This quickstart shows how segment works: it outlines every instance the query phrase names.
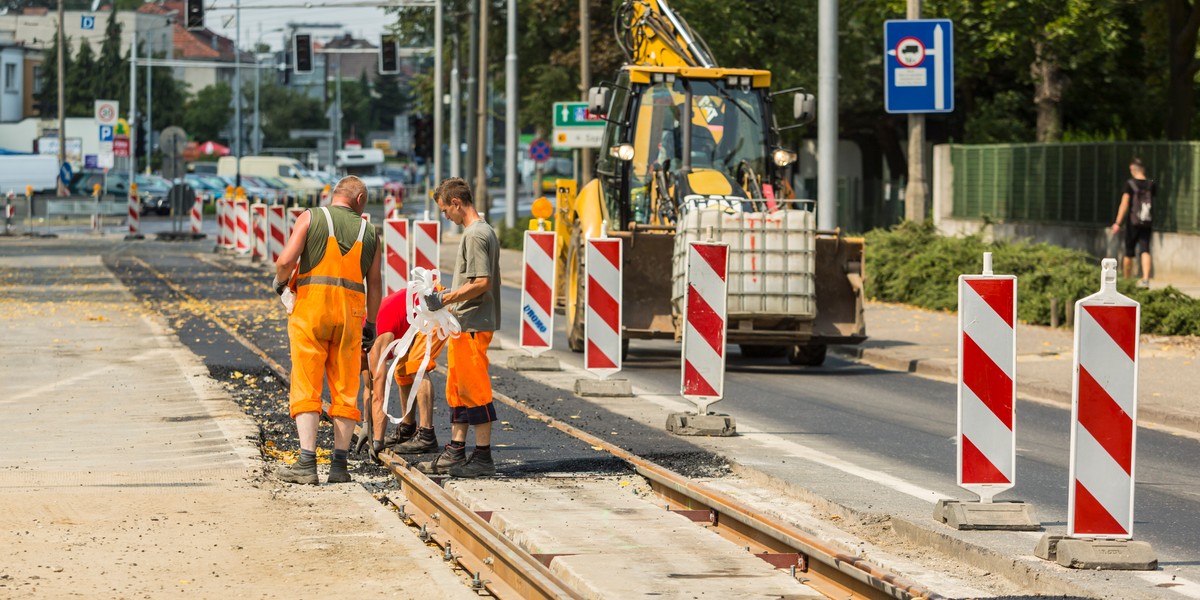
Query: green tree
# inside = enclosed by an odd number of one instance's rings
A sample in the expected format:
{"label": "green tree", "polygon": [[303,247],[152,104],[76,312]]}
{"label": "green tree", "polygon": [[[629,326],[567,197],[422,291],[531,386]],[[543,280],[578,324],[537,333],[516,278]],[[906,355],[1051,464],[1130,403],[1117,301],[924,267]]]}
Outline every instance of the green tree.
{"label": "green tree", "polygon": [[264,82],[260,89],[260,105],[264,111],[261,119],[264,138],[263,146],[295,146],[311,142],[302,140],[294,140],[289,137],[290,130],[300,128],[321,128],[326,122],[321,102],[303,93],[273,82],[268,84]]}
{"label": "green tree", "polygon": [[129,85],[128,76],[128,62],[121,54],[121,40],[122,26],[116,19],[117,10],[110,10],[108,16],[105,29],[105,36],[100,48],[99,56],[96,66],[96,72],[103,75],[96,80],[94,88],[97,98],[104,99],[123,100],[128,98]]}
{"label": "green tree", "polygon": [[234,111],[232,106],[233,92],[229,85],[223,82],[200,89],[194,97],[186,103],[183,124],[185,129],[193,139],[200,141],[219,140],[228,144],[228,138],[222,137],[222,132],[229,124],[233,117]]}
{"label": "green tree", "polygon": [[1177,140],[1189,139],[1192,130],[1192,122],[1196,107],[1196,77],[1200,70],[1200,60],[1197,56],[1197,45],[1200,32],[1200,2],[1185,0],[1164,0],[1169,31],[1168,45],[1169,67],[1168,89],[1166,94],[1167,108],[1166,135],[1168,139]]}
{"label": "green tree", "polygon": [[[51,118],[57,116],[58,102],[58,77],[57,64],[59,48],[56,36],[50,46],[44,53],[41,91],[35,95],[35,100],[43,117]],[[71,59],[69,51],[65,56],[64,67],[64,81],[70,82],[71,66]],[[65,38],[68,49],[70,45],[69,38]]]}
{"label": "green tree", "polygon": [[96,96],[96,81],[98,77],[96,66],[96,58],[91,46],[87,39],[83,39],[79,50],[73,62],[70,76],[66,79],[67,85],[65,91],[67,111],[67,116],[86,116],[92,113]]}

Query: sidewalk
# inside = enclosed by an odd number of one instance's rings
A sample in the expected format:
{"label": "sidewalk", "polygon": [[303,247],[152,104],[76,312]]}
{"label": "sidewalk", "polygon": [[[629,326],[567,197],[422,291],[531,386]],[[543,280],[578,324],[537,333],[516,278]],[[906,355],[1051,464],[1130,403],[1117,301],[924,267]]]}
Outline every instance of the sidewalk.
{"label": "sidewalk", "polygon": [[[831,347],[830,352],[864,360],[882,367],[934,377],[955,380],[957,370],[957,318],[955,314],[936,312],[904,305],[869,302],[866,306],[866,320],[869,339],[860,346]],[[1141,339],[1138,402],[1139,422],[1200,433],[1200,397],[1195,392],[1200,386],[1200,338],[1164,337],[1143,335]],[[1072,329],[1020,324],[1017,330],[1017,390],[1020,397],[1070,407],[1072,392],[1073,333]]]}
{"label": "sidewalk", "polygon": [[255,445],[259,431],[193,354],[105,268],[98,254],[116,250],[119,242],[6,240],[0,243],[0,373],[5,393],[0,399],[9,428],[0,439],[0,511],[8,517],[0,542],[9,551],[0,573],[0,597],[315,597],[349,590],[380,597],[470,598],[474,596],[411,531],[358,484],[289,487],[262,475],[264,464]]}

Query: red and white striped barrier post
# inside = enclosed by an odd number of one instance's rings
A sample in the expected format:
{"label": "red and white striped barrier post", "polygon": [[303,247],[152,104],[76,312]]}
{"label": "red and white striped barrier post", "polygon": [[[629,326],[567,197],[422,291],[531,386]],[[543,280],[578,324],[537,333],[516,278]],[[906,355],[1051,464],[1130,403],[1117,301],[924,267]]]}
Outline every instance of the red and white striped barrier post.
{"label": "red and white striped barrier post", "polygon": [[384,197],[384,219],[396,218],[397,203],[394,195],[389,194]]}
{"label": "red and white striped barrier post", "polygon": [[223,206],[221,228],[223,237],[221,247],[230,250],[234,250],[236,245],[235,234],[236,224],[235,219],[234,200],[227,198],[221,201],[221,206]]}
{"label": "red and white striped barrier post", "polygon": [[556,267],[554,256],[557,235],[551,231],[526,231],[524,235],[523,252],[523,262],[525,266],[522,279],[522,291],[519,339],[519,346],[529,352],[535,357],[552,348],[553,342],[554,299],[553,295]]}
{"label": "red and white striped barrier post", "polygon": [[685,322],[682,351],[681,395],[697,405],[699,416],[708,415],[708,406],[722,399],[725,367],[725,346],[727,323],[726,305],[727,301],[728,245],[720,243],[690,242],[686,257],[686,291],[684,297],[684,314]]}
{"label": "red and white striped barrier post", "polygon": [[308,209],[296,207],[287,208],[286,237],[290,239],[296,223],[301,214],[302,214]]}
{"label": "red and white striped barrier post", "polygon": [[372,222],[371,221],[371,215],[365,212],[360,215],[362,219],[368,223]]}
{"label": "red and white striped barrier post", "polygon": [[411,263],[413,267],[419,267],[431,270],[438,270],[440,262],[440,221],[429,221],[427,213],[426,220],[414,222],[413,236],[414,240],[413,247],[413,255]]}
{"label": "red and white striped barrier post", "polygon": [[190,212],[190,230],[194,237],[202,233],[203,207],[203,196],[197,195]]}
{"label": "red and white striped barrier post", "polygon": [[273,265],[282,253],[287,241],[286,226],[287,215],[285,206],[281,205],[273,205],[268,208],[268,229],[267,260]]}
{"label": "red and white striped barrier post", "polygon": [[128,204],[128,232],[125,239],[144,239],[144,237],[140,232],[140,202],[136,183],[131,183]]}
{"label": "red and white striped barrier post", "polygon": [[252,243],[250,225],[250,205],[247,199],[239,198],[233,202],[234,210],[234,227],[235,249],[238,254],[250,254]]}
{"label": "red and white striped barrier post", "polygon": [[623,249],[621,240],[604,236],[606,227],[602,227],[602,238],[587,239],[585,262],[586,277],[585,298],[585,337],[584,368],[603,380],[620,371],[622,366],[622,267]]}
{"label": "red and white striped barrier post", "polygon": [[385,295],[390,295],[400,290],[406,285],[410,270],[408,258],[408,230],[409,220],[400,218],[388,218],[384,220],[383,237],[385,254],[384,281]]}
{"label": "red and white striped barrier post", "polygon": [[934,514],[936,519],[957,529],[1037,530],[1041,527],[1035,522],[1028,506],[1020,502],[992,503],[993,496],[1015,486],[1016,317],[1017,285],[1016,276],[993,274],[991,252],[983,254],[983,273],[979,275],[960,275],[958,281],[958,298],[957,469],[957,482],[959,486],[979,496],[980,502],[938,501]]}
{"label": "red and white striped barrier post", "polygon": [[263,203],[256,203],[250,206],[251,214],[251,229],[253,234],[251,256],[251,261],[261,261],[265,259],[267,254],[267,205]]}
{"label": "red and white striped barrier post", "polygon": [[1152,570],[1157,569],[1157,560],[1148,542],[1133,541],[1135,468],[1137,425],[1137,398],[1141,304],[1117,292],[1117,261],[1105,258],[1102,262],[1101,290],[1075,303],[1075,322],[1067,538],[1045,535],[1035,552],[1038,556],[1056,561],[1063,566],[1092,569]]}

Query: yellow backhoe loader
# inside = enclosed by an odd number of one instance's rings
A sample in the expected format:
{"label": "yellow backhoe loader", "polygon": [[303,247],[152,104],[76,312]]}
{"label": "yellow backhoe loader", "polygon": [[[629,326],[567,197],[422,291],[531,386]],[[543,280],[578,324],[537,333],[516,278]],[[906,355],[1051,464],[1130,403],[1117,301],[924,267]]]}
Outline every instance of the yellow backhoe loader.
{"label": "yellow backhoe loader", "polygon": [[789,98],[798,127],[812,120],[815,110],[814,97],[798,89],[771,92],[770,71],[718,67],[705,43],[664,0],[628,0],[617,11],[614,28],[628,60],[611,83],[589,90],[589,110],[608,121],[595,166],[596,178],[583,184],[577,195],[568,181],[559,186],[556,226],[559,235],[557,296],[566,316],[570,348],[584,350],[584,242],[604,232],[624,242],[624,345],[631,339],[682,338],[685,244],[699,239],[729,243],[728,342],[739,344],[744,356],[766,357],[785,354],[794,365],[821,365],[828,344],[854,344],[866,339],[863,317],[863,240],[844,237],[839,231],[816,231],[814,202],[795,199],[788,174],[797,154],[782,147],[772,107],[779,98]]}

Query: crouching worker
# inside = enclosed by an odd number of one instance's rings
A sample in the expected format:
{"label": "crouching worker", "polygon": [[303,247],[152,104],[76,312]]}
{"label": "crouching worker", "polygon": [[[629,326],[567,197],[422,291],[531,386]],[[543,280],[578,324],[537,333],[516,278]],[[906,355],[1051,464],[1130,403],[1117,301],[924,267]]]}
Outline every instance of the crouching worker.
{"label": "crouching worker", "polygon": [[276,478],[289,483],[317,484],[316,440],[321,411],[323,380],[328,380],[331,402],[329,414],[334,424],[334,448],[328,483],[351,482],[347,464],[349,447],[354,429],[361,416],[357,406],[362,352],[370,348],[375,338],[375,322],[381,298],[380,254],[375,231],[361,216],[367,200],[367,187],[355,176],[343,178],[334,189],[330,206],[307,210],[298,217],[292,234],[277,262],[274,289],[281,296],[288,290],[290,276],[295,269],[295,302],[288,321],[291,363],[290,416],[295,420],[301,449],[298,462],[276,469]]}
{"label": "crouching worker", "polygon": [[[395,358],[393,353],[384,354],[393,341],[404,337],[410,326],[406,312],[405,296],[408,289],[402,289],[383,298],[378,315],[378,334],[369,357],[373,370],[373,400],[372,413],[373,425],[372,456],[376,455],[386,447],[399,454],[418,454],[436,451],[438,446],[432,422],[433,387],[429,377],[424,377],[416,392],[416,408],[404,415],[393,434],[384,437],[386,422],[386,387],[389,367]],[[412,386],[425,356],[426,347],[432,339],[426,373],[432,373],[437,366],[436,361],[447,340],[437,335],[427,336],[421,332],[416,332],[411,344],[397,365],[395,377],[401,399],[408,401],[411,397]],[[379,368],[381,355],[384,361],[383,368]]]}

